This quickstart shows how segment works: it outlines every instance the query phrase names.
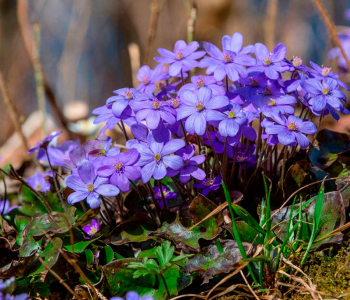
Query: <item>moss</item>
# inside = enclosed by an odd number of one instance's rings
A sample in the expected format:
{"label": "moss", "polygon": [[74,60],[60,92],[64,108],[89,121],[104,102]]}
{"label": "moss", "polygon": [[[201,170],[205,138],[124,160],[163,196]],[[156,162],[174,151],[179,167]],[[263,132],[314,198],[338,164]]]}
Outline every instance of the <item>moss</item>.
{"label": "moss", "polygon": [[[350,300],[350,241],[346,241],[337,249],[332,247],[327,249],[310,254],[302,268],[305,273],[311,280],[313,284],[317,286],[317,290],[327,294],[321,297],[325,299],[329,298],[342,296],[341,299]],[[283,299],[295,299],[302,300],[313,299],[309,294],[302,295],[296,292],[286,295]],[[241,299],[249,299],[246,297],[238,296],[232,293],[216,299],[218,300]],[[295,282],[285,282],[287,283],[296,284]],[[308,282],[306,278],[302,278],[307,282]],[[297,262],[292,262],[297,265]]]}

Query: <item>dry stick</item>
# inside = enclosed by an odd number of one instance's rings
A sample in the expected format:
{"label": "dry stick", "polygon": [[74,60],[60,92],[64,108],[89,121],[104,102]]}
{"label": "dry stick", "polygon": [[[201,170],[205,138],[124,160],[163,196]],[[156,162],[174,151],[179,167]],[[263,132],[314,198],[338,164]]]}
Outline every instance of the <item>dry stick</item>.
{"label": "dry stick", "polygon": [[278,9],[278,0],[268,0],[266,12],[266,17],[264,27],[264,33],[265,45],[266,43],[268,49],[272,49],[275,45],[275,35],[276,21],[276,17]]}
{"label": "dry stick", "polygon": [[40,58],[39,54],[40,50],[40,26],[38,22],[33,23],[33,62],[34,74],[36,86],[36,92],[37,96],[38,108],[42,116],[42,134],[44,138],[46,135],[46,117],[45,96],[45,92],[43,82],[43,78],[42,69],[40,63]]}
{"label": "dry stick", "polygon": [[37,257],[40,262],[48,272],[52,274],[59,282],[61,284],[66,288],[69,293],[73,295],[73,297],[78,299],[82,299],[79,294],[74,293],[74,292],[64,281],[61,277],[48,266],[40,256],[39,254],[36,254]]}
{"label": "dry stick", "polygon": [[[10,164],[10,168],[16,179],[18,180],[28,188],[29,188],[32,193],[35,194],[45,207],[47,210],[50,215],[52,212],[52,211],[49,205],[43,197],[35,190],[20,176],[18,174],[15,170],[13,166],[11,165]],[[4,172],[1,168],[0,170],[3,172]],[[5,174],[7,174],[6,171]]]}
{"label": "dry stick", "polygon": [[248,287],[250,291],[254,296],[257,300],[261,300],[259,298],[254,291],[248,282],[243,272],[242,271],[241,269],[240,272],[240,273],[243,279]]}
{"label": "dry stick", "polygon": [[28,144],[21,127],[21,122],[19,121],[19,117],[14,106],[13,102],[10,100],[8,91],[5,85],[4,79],[2,74],[0,70],[0,91],[3,97],[3,99],[8,109],[10,116],[11,119],[17,133],[21,139],[24,149],[28,152],[29,148]]}
{"label": "dry stick", "polygon": [[[27,9],[28,5],[27,0],[17,0],[17,18],[20,32],[22,40],[32,67],[34,70],[35,58],[33,52],[33,41],[29,22],[28,17]],[[40,61],[37,61],[41,70],[43,77],[43,84],[47,99],[56,118],[61,124],[63,128],[67,131],[71,139],[75,139],[71,131],[69,131],[67,125],[68,123],[59,107],[59,106],[53,91],[49,83]]]}
{"label": "dry stick", "polygon": [[152,0],[151,7],[151,11],[150,22],[148,30],[148,38],[146,52],[144,60],[144,65],[149,65],[150,60],[151,56],[152,48],[157,27],[159,16],[160,9],[159,6],[159,0]]}
{"label": "dry stick", "polygon": [[349,71],[350,69],[350,62],[337,35],[336,29],[334,24],[333,24],[320,0],[312,0],[315,5],[319,11],[320,15],[321,13],[322,18],[326,25],[333,40],[337,46],[340,50],[346,62]]}
{"label": "dry stick", "polygon": [[47,148],[45,148],[45,152],[48,160],[49,167],[52,173],[53,177],[54,185],[62,205],[64,209],[65,210],[66,210],[66,206],[61,193],[57,178],[56,172],[53,169],[50,160]]}

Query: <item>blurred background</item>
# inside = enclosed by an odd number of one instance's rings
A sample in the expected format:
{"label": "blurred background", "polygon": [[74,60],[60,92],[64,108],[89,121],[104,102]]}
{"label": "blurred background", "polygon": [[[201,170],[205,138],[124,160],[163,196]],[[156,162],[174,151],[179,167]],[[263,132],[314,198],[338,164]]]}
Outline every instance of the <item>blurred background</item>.
{"label": "blurred background", "polygon": [[[335,46],[321,17],[312,0],[141,0],[62,0],[58,1],[38,0],[1,0],[0,5],[0,69],[7,97],[0,96],[0,155],[3,159],[3,163],[25,157],[20,138],[10,117],[13,113],[22,125],[23,131],[28,144],[32,145],[46,132],[67,127],[76,132],[86,131],[92,136],[98,130],[88,122],[69,123],[91,117],[91,110],[102,105],[115,89],[134,86],[138,84],[135,76],[138,68],[144,64],[149,64],[152,69],[157,65],[152,56],[157,56],[157,47],[173,49],[174,43],[180,39],[187,40],[189,28],[194,25],[194,40],[211,42],[221,47],[221,37],[226,34],[230,35],[238,31],[244,35],[244,45],[264,42],[271,51],[278,42],[284,43],[288,49],[287,58],[291,60],[293,56],[301,57],[306,65],[311,60],[321,65],[331,66],[333,71],[337,69],[336,62],[327,59],[327,52]],[[350,0],[323,0],[328,15],[338,28],[350,26],[350,22],[344,16],[350,5]],[[341,119],[338,123],[328,125],[338,131],[349,131],[349,119]]]}

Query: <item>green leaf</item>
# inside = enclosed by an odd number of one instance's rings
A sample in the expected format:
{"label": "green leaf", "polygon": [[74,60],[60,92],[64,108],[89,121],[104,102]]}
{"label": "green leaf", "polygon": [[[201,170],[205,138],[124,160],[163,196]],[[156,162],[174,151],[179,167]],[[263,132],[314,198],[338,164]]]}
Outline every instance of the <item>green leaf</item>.
{"label": "green leaf", "polygon": [[137,213],[132,217],[119,226],[118,226],[112,239],[112,244],[117,245],[121,245],[126,243],[135,242],[141,242],[145,241],[149,239],[148,235],[151,231],[156,230],[156,226],[152,219],[145,214],[141,213]]}
{"label": "green leaf", "polygon": [[148,275],[142,276],[138,278],[134,278],[134,269],[127,268],[131,262],[143,262],[139,259],[128,258],[115,261],[102,267],[107,286],[111,296],[121,296],[131,290],[139,293],[140,297],[149,296],[154,296],[155,292],[154,288],[156,281],[155,275]]}
{"label": "green leaf", "polygon": [[99,257],[99,265],[104,265],[108,264],[112,261],[114,257],[114,253],[111,247],[109,246],[105,246],[101,251]]}
{"label": "green leaf", "polygon": [[16,228],[18,232],[16,239],[16,241],[17,245],[21,245],[23,241],[23,236],[22,234],[24,230],[27,225],[31,220],[31,218],[25,216],[17,215],[16,215],[14,220]]}
{"label": "green leaf", "polygon": [[[242,257],[236,241],[232,240],[226,240],[222,242],[223,254],[220,254],[216,246],[217,245],[211,245],[200,253],[190,258],[185,261],[185,268],[186,272],[191,273],[195,272],[199,274],[203,277],[203,283],[208,283],[214,276],[227,273],[237,268],[242,260]],[[244,251],[246,251],[250,248],[251,244],[243,243]]]}
{"label": "green leaf", "polygon": [[49,285],[46,283],[42,282],[38,282],[34,284],[34,290],[38,293],[43,297],[47,297],[50,296],[51,293],[50,292]]}
{"label": "green leaf", "polygon": [[[45,264],[50,268],[52,268],[56,263],[58,259],[60,252],[63,243],[61,239],[57,237],[55,237],[49,242],[44,250],[39,252],[40,257],[44,260]],[[35,270],[31,270],[30,275],[34,275],[39,273],[45,270],[44,266],[42,265],[38,259],[32,264],[35,265],[36,263],[40,265],[38,266],[40,267]]]}
{"label": "green leaf", "polygon": [[94,256],[91,250],[89,249],[85,249],[84,251],[84,255],[86,259],[86,263],[87,265],[91,265],[92,264],[94,260]]}
{"label": "green leaf", "polygon": [[175,248],[173,247],[169,241],[164,241],[161,246],[157,247],[155,252],[156,252],[158,263],[160,264],[161,268],[163,268],[165,264],[169,262],[172,257]]}
{"label": "green leaf", "polygon": [[[73,243],[74,251],[74,252],[78,253],[82,253],[88,245],[97,240],[103,235],[101,234],[97,235],[90,239],[86,239],[82,233],[78,230],[78,229],[74,228],[72,229],[74,240],[74,245]],[[63,239],[63,248],[70,252],[72,252],[73,248],[72,248],[70,235],[66,235]]]}

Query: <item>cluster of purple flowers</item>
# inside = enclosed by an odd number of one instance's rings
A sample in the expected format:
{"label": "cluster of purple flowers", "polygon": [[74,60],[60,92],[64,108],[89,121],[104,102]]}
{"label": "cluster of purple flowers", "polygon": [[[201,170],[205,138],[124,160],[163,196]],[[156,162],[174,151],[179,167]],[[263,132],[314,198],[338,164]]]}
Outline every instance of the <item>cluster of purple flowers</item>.
{"label": "cluster of purple flowers", "polygon": [[29,299],[27,294],[23,293],[16,296],[11,295],[13,292],[15,288],[15,277],[11,277],[11,278],[5,281],[4,282],[1,278],[0,281],[0,300],[27,300]]}
{"label": "cluster of purple flowers", "polygon": [[[338,113],[350,113],[344,106],[345,96],[339,87],[348,88],[330,69],[310,62],[311,68],[304,65],[300,58],[286,59],[287,50],[285,45],[279,44],[271,51],[263,44],[243,46],[243,36],[239,33],[222,37],[222,50],[208,42],[187,44],[183,41],[176,42],[173,51],[158,49],[160,56],[153,58],[159,63],[153,70],[148,66],[142,66],[137,74],[140,84],[137,88],[124,88],[116,90],[103,107],[94,110],[96,124],[105,123],[100,136],[82,145],[76,142],[66,142],[59,147],[49,144],[54,134],[29,151],[39,150],[38,158],[45,163],[46,151],[51,158],[52,165],[65,167],[73,173],[65,179],[66,185],[75,191],[67,198],[70,204],[86,199],[92,209],[100,206],[100,197],[112,197],[129,190],[131,181],[141,180],[145,184],[153,180],[161,180],[167,177],[176,177],[177,181],[185,185],[191,184],[206,194],[219,188],[222,178],[218,168],[208,172],[209,164],[204,155],[196,155],[204,145],[209,146],[215,154],[229,157],[228,164],[234,160],[246,167],[254,165],[258,161],[259,151],[258,140],[266,140],[267,145],[273,146],[279,143],[285,146],[299,146],[303,150],[309,146],[308,135],[317,133],[316,126],[309,120],[313,115],[321,118],[330,113],[334,118],[339,119]],[[118,122],[130,126],[134,138],[126,142],[127,152],[121,152],[118,147],[113,146],[111,138],[105,135],[106,129],[113,129]],[[206,68],[206,75],[193,76],[190,83],[185,83],[187,72],[195,67]],[[297,106],[301,107],[301,113],[295,116]],[[49,188],[42,186],[42,192]],[[259,136],[256,130],[259,126]]]}

